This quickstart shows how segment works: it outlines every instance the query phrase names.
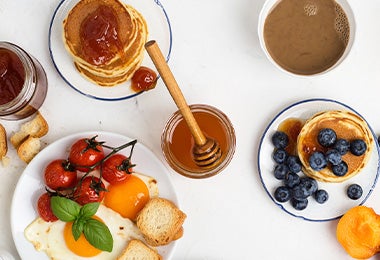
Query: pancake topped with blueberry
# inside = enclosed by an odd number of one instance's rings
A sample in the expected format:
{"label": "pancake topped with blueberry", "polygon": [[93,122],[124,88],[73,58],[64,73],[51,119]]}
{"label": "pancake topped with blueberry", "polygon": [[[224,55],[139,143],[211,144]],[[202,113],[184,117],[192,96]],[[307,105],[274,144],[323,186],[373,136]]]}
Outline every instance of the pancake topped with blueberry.
{"label": "pancake topped with blueberry", "polygon": [[354,176],[360,172],[366,165],[370,157],[374,144],[373,136],[365,120],[353,113],[348,111],[327,111],[316,114],[305,123],[298,136],[297,145],[297,150],[299,158],[303,166],[305,174],[317,180],[328,182],[341,182]]}

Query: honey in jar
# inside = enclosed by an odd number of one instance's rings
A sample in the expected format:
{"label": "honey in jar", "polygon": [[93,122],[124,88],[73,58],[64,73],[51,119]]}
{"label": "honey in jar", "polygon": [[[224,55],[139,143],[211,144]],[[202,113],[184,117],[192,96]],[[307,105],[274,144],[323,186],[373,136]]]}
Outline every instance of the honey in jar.
{"label": "honey in jar", "polygon": [[179,173],[185,176],[193,178],[204,178],[212,176],[220,172],[228,165],[232,158],[235,148],[235,135],[233,127],[227,116],[217,109],[210,106],[196,104],[198,105],[191,105],[190,108],[197,122],[205,136],[216,140],[221,148],[222,154],[221,163],[210,169],[197,166],[194,161],[192,149],[195,144],[190,131],[185,121],[179,111],[178,111],[170,118],[165,127],[162,137],[162,147],[165,158],[170,166]]}

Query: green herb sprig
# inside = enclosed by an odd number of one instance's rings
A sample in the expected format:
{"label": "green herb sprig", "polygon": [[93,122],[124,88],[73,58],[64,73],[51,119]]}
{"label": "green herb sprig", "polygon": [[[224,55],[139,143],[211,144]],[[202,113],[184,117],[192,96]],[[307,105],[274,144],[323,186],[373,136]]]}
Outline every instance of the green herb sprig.
{"label": "green herb sprig", "polygon": [[73,222],[72,231],[75,240],[78,240],[81,234],[83,233],[88,242],[93,246],[98,249],[104,251],[111,252],[113,248],[113,239],[110,231],[106,225],[100,221],[93,218],[101,204],[97,202],[91,203],[86,204],[82,206],[74,201],[64,197],[56,196],[51,196],[51,208],[55,216],[62,221],[67,222]]}

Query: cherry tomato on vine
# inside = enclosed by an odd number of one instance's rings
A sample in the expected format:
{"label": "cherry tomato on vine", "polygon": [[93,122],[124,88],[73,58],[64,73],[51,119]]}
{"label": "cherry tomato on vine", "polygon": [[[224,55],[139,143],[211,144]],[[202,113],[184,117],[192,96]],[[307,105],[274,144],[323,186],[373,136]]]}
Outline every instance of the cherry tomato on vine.
{"label": "cherry tomato on vine", "polygon": [[104,158],[104,151],[102,145],[101,147],[102,142],[95,141],[97,136],[90,138],[85,138],[77,140],[71,147],[69,155],[69,161],[74,164],[77,170],[85,172],[89,171],[88,167],[92,166],[100,161]]}
{"label": "cherry tomato on vine", "polygon": [[114,154],[106,160],[104,161],[102,171],[102,177],[108,182],[112,184],[114,184],[122,181],[127,179],[130,175],[132,172],[132,167],[135,166],[131,163],[130,158],[129,158],[124,155],[120,154]]}
{"label": "cherry tomato on vine", "polygon": [[37,210],[39,214],[40,217],[44,220],[48,222],[53,222],[58,220],[58,219],[53,213],[51,209],[51,205],[50,202],[51,196],[46,192],[39,197],[39,198],[37,202]]}
{"label": "cherry tomato on vine", "polygon": [[66,160],[62,159],[54,160],[47,165],[44,171],[44,179],[45,183],[49,188],[55,190],[60,189],[70,188],[76,185],[77,179],[77,173],[73,166]]}
{"label": "cherry tomato on vine", "polygon": [[85,204],[93,202],[101,202],[103,199],[106,191],[104,183],[98,178],[93,176],[88,176],[84,178],[83,179],[78,188],[75,190],[74,195],[74,200],[81,205],[85,205]]}

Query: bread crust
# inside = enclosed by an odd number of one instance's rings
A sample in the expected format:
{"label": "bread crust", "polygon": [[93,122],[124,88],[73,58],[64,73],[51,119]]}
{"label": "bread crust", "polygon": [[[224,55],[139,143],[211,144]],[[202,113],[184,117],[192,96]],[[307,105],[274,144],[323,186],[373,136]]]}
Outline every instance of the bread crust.
{"label": "bread crust", "polygon": [[39,138],[35,137],[29,136],[26,140],[21,143],[17,150],[17,153],[20,159],[26,163],[28,163],[37,155],[41,148],[41,143]]}
{"label": "bread crust", "polygon": [[49,130],[49,127],[47,122],[40,112],[37,112],[36,116],[33,119],[22,124],[21,129],[10,137],[10,141],[15,148],[17,149],[21,144],[23,142],[30,136],[39,138],[47,134]]}
{"label": "bread crust", "polygon": [[8,150],[7,141],[7,136],[6,131],[3,125],[0,124],[0,160],[5,156],[6,156]]}
{"label": "bread crust", "polygon": [[143,242],[141,240],[135,239],[131,239],[121,254],[117,259],[118,260],[140,260],[144,259],[155,260],[161,260],[162,256],[158,254],[157,250],[148,246]]}
{"label": "bread crust", "polygon": [[159,246],[166,245],[175,240],[183,236],[183,228],[182,226],[186,218],[186,214],[181,211],[172,201],[162,198],[152,198],[138,214],[136,223],[140,230],[143,234],[146,241],[148,245],[153,246]]}

